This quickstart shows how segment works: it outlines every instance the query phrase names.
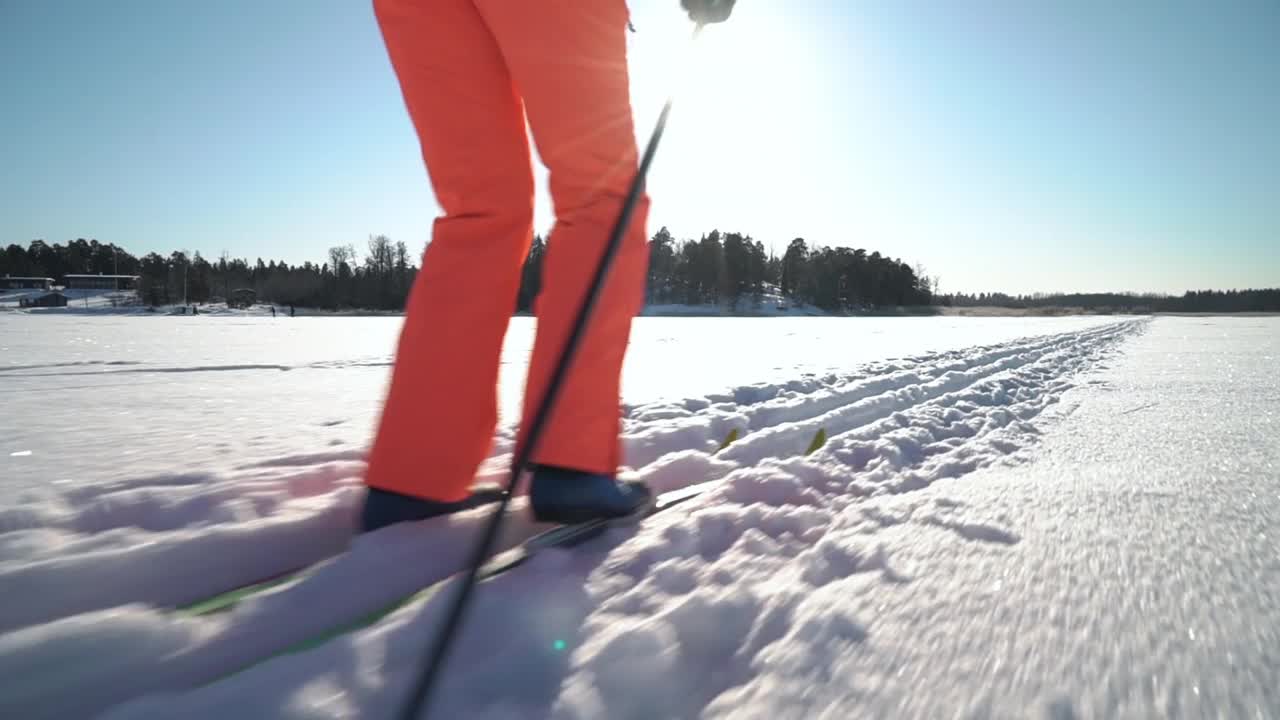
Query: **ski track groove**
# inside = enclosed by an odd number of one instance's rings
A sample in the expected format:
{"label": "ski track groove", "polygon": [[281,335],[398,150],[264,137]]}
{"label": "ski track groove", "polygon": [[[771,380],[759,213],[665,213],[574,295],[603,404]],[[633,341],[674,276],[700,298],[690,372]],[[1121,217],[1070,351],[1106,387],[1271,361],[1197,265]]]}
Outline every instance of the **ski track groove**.
{"label": "ski track groove", "polygon": [[[354,540],[350,535],[363,467],[361,451],[284,458],[241,467],[245,474],[222,479],[202,473],[160,476],[67,490],[57,512],[26,511],[20,505],[0,511],[0,582],[12,597],[41,598],[0,608],[0,676],[16,677],[30,654],[74,648],[78,635],[96,619],[141,626],[152,643],[176,642],[182,651],[138,655],[105,665],[92,658],[62,658],[61,688],[86,683],[98,694],[60,693],[36,683],[24,689],[13,708],[62,714],[121,702],[147,693],[195,687],[321,630],[329,616],[372,610],[448,574],[440,567],[456,567],[485,509],[425,527],[400,527]],[[1101,327],[867,365],[856,372],[807,377],[775,385],[748,386],[702,398],[625,408],[624,438],[629,471],[662,492],[713,478],[725,483],[638,533],[635,540],[655,543],[625,567],[603,566],[592,579],[600,609],[588,619],[592,626],[647,612],[634,592],[611,594],[597,586],[617,587],[611,573],[644,583],[659,582],[675,593],[695,593],[679,562],[713,563],[731,547],[745,542],[761,556],[762,567],[787,571],[780,559],[814,556],[802,571],[810,585],[822,586],[856,573],[877,573],[906,583],[874,547],[848,547],[837,520],[843,510],[869,497],[907,493],[990,464],[1021,462],[1039,431],[1033,422],[1056,404],[1080,372],[1097,367],[1126,337],[1144,330],[1148,320],[1128,320]],[[325,559],[329,569],[293,587],[262,594],[217,618],[171,617],[154,627],[163,609]],[[855,515],[875,528],[913,521],[949,530],[966,542],[1017,543],[1016,533],[941,502],[892,514],[871,507]],[[750,644],[764,654],[784,630],[777,620],[801,602],[794,598],[742,610],[763,623],[746,626]],[[516,498],[501,547],[509,547],[536,531]],[[480,477],[505,473],[511,431],[503,429]],[[189,586],[147,570],[185,564],[199,568]],[[827,433],[827,443],[807,458],[804,451],[819,428]],[[369,577],[379,577],[377,593],[346,592]],[[323,606],[323,614],[295,619],[298,604]],[[734,428],[742,437],[718,453],[717,448]],[[422,563],[424,540],[432,546],[433,563]],[[727,686],[705,696],[711,708]],[[724,508],[745,508],[746,520]]]}

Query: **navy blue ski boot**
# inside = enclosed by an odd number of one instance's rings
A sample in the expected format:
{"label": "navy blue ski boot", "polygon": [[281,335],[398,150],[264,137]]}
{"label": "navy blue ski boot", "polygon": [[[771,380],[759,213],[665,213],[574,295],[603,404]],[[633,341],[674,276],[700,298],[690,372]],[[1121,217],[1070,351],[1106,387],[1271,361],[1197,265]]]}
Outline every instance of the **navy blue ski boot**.
{"label": "navy blue ski boot", "polygon": [[500,501],[503,490],[498,484],[487,483],[472,487],[471,495],[458,502],[442,502],[397,493],[372,487],[368,488],[361,517],[360,532],[367,533],[395,523],[417,521],[479,507],[483,505]]}
{"label": "navy blue ski boot", "polygon": [[538,466],[533,473],[530,491],[530,504],[536,521],[568,525],[603,519],[608,520],[644,515],[654,504],[654,495],[645,483],[638,481],[618,481],[612,476],[549,466]]}

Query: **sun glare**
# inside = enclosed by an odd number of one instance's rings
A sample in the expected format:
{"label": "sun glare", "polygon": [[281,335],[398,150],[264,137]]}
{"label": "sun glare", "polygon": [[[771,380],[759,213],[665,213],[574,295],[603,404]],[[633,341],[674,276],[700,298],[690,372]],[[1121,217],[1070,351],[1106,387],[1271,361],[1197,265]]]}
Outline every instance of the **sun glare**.
{"label": "sun glare", "polygon": [[[773,219],[784,205],[794,208],[785,177],[794,177],[804,160],[823,152],[818,134],[805,131],[803,122],[826,112],[830,75],[815,39],[805,35],[793,18],[781,16],[766,6],[743,6],[726,24],[710,26],[693,42],[690,24],[658,14],[645,18],[630,47],[638,139],[644,144],[665,98],[675,96],[675,108],[652,174],[654,230],[665,224],[678,233],[700,233],[712,229],[703,225],[733,222],[744,232],[763,233],[782,222]],[[809,178],[810,183],[822,186],[821,178]]]}

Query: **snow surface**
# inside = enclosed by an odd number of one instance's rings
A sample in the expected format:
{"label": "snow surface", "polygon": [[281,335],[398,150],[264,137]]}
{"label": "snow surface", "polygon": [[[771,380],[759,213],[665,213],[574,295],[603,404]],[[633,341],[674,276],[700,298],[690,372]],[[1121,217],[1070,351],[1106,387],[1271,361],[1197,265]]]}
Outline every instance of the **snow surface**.
{"label": "snow surface", "polygon": [[[715,490],[636,529],[622,529],[572,552],[550,552],[482,586],[431,716],[480,718],[827,717],[1280,717],[1280,546],[1279,318],[1054,319],[836,320],[677,321],[637,340],[638,356],[654,364],[630,367],[625,430],[630,471],[664,490],[720,478]],[[360,449],[323,449],[325,436],[308,426],[311,454],[242,454],[235,469],[212,472],[169,446],[170,472],[53,483],[5,474],[0,519],[0,717],[51,718],[393,717],[443,608],[446,591],[409,605],[368,629],[219,679],[321,629],[327,620],[361,614],[456,568],[482,512],[350,537],[362,466]],[[164,608],[331,555],[312,577],[211,618],[179,617]],[[705,392],[674,397],[655,388],[675,364],[699,376]],[[727,359],[769,380],[705,393]],[[304,343],[286,342],[269,352],[323,378]],[[533,532],[519,498],[503,546]],[[345,375],[358,374],[348,342],[327,347]],[[504,434],[482,476],[500,475],[510,439]],[[770,345],[774,331],[802,343],[793,356]],[[736,357],[723,341],[746,335],[755,350]],[[218,367],[242,361],[233,344],[218,351]],[[897,330],[868,352],[871,329]],[[829,440],[814,454],[803,454],[820,428]],[[931,337],[903,340],[904,328],[928,328]],[[38,453],[9,459],[10,464],[38,462]],[[232,423],[230,432],[252,433],[252,423]],[[731,429],[741,438],[717,452]],[[245,370],[250,385],[265,371]]]}
{"label": "snow surface", "polygon": [[[97,316],[93,318],[0,312],[0,489],[21,493],[25,504],[59,504],[61,486],[163,477],[194,470],[228,477],[262,461],[336,451],[357,452],[368,446],[402,319],[393,317]],[[636,320],[624,383],[624,398],[634,406],[661,400],[677,401],[749,385],[773,385],[847,371],[859,364],[1101,325],[1108,318],[645,318]],[[503,416],[509,421],[519,416],[520,395],[535,324],[531,318],[514,318],[504,349],[500,386]]]}

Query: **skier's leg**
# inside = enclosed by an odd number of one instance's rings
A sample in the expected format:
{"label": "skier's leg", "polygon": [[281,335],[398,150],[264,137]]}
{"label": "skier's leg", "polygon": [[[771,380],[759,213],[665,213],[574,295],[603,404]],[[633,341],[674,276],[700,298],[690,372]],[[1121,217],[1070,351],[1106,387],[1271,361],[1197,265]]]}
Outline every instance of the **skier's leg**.
{"label": "skier's leg", "polygon": [[[549,238],[541,295],[537,300],[538,330],[526,391],[525,428],[563,347],[639,162],[630,101],[626,51],[627,6],[625,0],[546,0],[535,3],[500,0],[476,0],[494,35],[525,103],[533,138],[548,169],[557,222]],[[534,459],[536,463],[613,476],[620,463],[620,376],[633,316],[641,307],[648,250],[644,236],[648,199],[642,198]]]}
{"label": "skier's leg", "polygon": [[[463,506],[449,504],[466,501],[474,473],[489,451],[497,416],[496,388],[501,346],[516,300],[522,263],[532,236],[533,188],[531,162],[522,107],[499,49],[471,0],[374,0],[374,7],[443,215],[437,221],[409,299],[386,400],[371,452],[366,480],[372,491],[366,514],[386,505],[385,491],[409,500],[441,501],[443,511]],[[393,509],[382,516],[403,519],[406,513]]]}

